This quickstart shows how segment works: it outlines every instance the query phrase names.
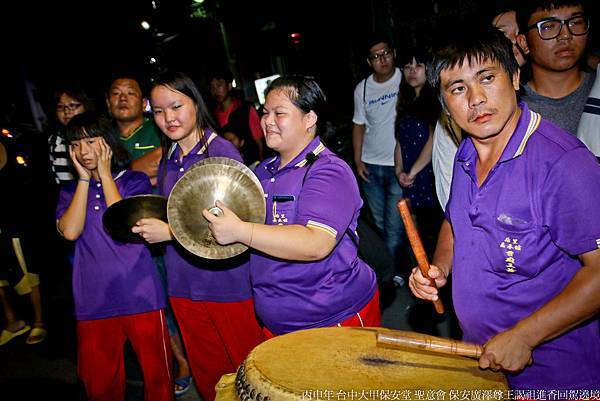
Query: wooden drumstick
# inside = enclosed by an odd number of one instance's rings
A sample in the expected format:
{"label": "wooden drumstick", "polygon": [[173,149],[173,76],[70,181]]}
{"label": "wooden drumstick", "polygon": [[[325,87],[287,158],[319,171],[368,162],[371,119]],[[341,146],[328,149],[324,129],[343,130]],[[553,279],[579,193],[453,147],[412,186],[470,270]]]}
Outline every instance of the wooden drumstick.
{"label": "wooden drumstick", "polygon": [[478,359],[481,355],[484,349],[480,345],[462,342],[455,340],[431,336],[423,334],[405,331],[395,330],[387,332],[377,332],[377,346],[391,348],[401,348],[405,347],[452,355],[458,355]]}
{"label": "wooden drumstick", "polygon": [[[420,237],[412,219],[408,204],[406,199],[401,199],[397,205],[406,230],[407,235],[412,249],[418,263],[419,268],[424,277],[428,277],[429,265],[426,253],[422,244]],[[436,301],[432,301],[438,314],[443,314],[445,310],[440,298]],[[431,284],[435,287],[435,281],[431,278]]]}

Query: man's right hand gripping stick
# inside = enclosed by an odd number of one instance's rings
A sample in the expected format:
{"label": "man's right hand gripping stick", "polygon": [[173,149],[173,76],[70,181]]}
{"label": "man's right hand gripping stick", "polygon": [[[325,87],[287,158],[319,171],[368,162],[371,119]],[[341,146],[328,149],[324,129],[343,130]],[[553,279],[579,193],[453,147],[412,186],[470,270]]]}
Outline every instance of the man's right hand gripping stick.
{"label": "man's right hand gripping stick", "polygon": [[[406,230],[409,241],[421,272],[424,277],[428,277],[429,263],[422,242],[414,224],[406,199],[401,199],[397,205]],[[439,297],[437,301],[432,301],[438,314],[444,314],[444,306]],[[431,284],[435,287],[435,281],[431,278]]]}

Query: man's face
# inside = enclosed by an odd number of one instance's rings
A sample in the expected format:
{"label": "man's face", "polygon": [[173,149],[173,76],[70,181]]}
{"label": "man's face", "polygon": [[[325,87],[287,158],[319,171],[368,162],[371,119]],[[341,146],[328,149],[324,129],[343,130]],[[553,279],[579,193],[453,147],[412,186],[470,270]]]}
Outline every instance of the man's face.
{"label": "man's face", "polygon": [[386,76],[392,74],[394,70],[395,66],[395,52],[386,42],[382,42],[373,46],[369,51],[369,56],[367,60],[368,64],[372,67],[376,75]]}
{"label": "man's face", "polygon": [[210,92],[214,99],[219,103],[223,103],[227,98],[231,89],[231,84],[222,79],[213,78],[210,82]]}
{"label": "man's face", "polygon": [[[536,27],[529,29],[525,34],[526,41],[525,46],[527,46],[530,52],[532,67],[549,71],[558,72],[566,71],[574,68],[578,68],[578,62],[583,56],[587,44],[588,34],[577,36],[572,35],[565,23],[556,39],[543,40],[540,36]],[[583,7],[580,5],[576,6],[570,6],[547,10],[539,10],[533,13],[528,22],[529,26],[533,25],[542,20],[549,18],[555,18],[561,20],[565,20],[579,15],[583,15]]]}
{"label": "man's face", "polygon": [[515,74],[511,80],[508,74],[498,62],[486,60],[473,60],[470,66],[467,60],[451,69],[443,70],[440,74],[440,87],[447,110],[452,118],[461,128],[469,133],[475,140],[484,140],[491,139],[502,133],[512,134],[509,130],[515,129],[509,122],[514,120],[518,109],[515,91],[519,88],[519,73]]}
{"label": "man's face", "polygon": [[107,96],[107,104],[110,112],[114,119],[118,121],[133,121],[143,118],[144,106],[145,99],[142,96],[142,92],[138,83],[133,79],[124,78],[116,80],[112,83]]}

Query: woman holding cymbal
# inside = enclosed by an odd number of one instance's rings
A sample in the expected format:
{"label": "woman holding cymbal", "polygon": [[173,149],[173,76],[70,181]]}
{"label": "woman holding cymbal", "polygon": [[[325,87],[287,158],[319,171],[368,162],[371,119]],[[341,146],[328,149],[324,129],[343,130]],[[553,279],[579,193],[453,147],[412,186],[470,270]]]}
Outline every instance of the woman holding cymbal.
{"label": "woman holding cymbal", "polygon": [[241,221],[225,204],[218,202],[216,206],[223,210],[223,215],[218,217],[204,209],[203,213],[216,240],[223,245],[239,242],[251,247],[251,276],[256,310],[268,337],[308,328],[335,326],[380,326],[380,314],[376,278],[373,270],[357,256],[358,237],[355,230],[362,202],[354,175],[347,164],[323,145],[317,133],[317,122],[326,97],[314,79],[301,76],[289,76],[276,79],[268,87],[261,122],[267,145],[276,152],[277,156],[263,161],[255,170],[266,195],[267,215],[265,225]]}

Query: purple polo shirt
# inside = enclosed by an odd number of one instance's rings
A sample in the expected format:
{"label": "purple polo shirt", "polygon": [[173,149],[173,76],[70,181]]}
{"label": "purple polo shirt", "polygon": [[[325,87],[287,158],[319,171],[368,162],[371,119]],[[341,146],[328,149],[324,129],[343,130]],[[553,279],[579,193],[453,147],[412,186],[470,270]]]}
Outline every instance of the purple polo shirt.
{"label": "purple polo shirt", "polygon": [[[264,189],[266,198],[266,225],[287,225],[296,224],[323,230],[334,237],[338,244],[326,258],[313,262],[302,262],[279,259],[256,252],[251,253],[251,273],[256,311],[261,320],[269,330],[278,335],[302,329],[331,326],[347,319],[362,309],[373,297],[377,287],[374,271],[357,256],[357,221],[362,203],[355,177],[346,163],[326,148],[317,136],[297,157],[279,171],[280,158],[276,157],[262,163],[255,169]],[[307,163],[306,156],[310,151],[319,158],[311,165]]]}
{"label": "purple polo shirt", "polygon": [[[570,281],[582,266],[577,256],[600,247],[600,167],[594,157],[579,140],[528,109],[525,103],[519,103],[522,112],[518,124],[501,157],[481,186],[477,185],[476,166],[477,154],[471,139],[464,140],[457,153],[447,215],[454,232],[454,251],[452,277],[454,304],[466,341],[482,344],[499,332],[507,330],[554,298]],[[600,384],[600,337],[598,320],[593,320],[535,348],[533,352],[533,365],[516,375],[507,375],[511,387],[517,389],[597,389]]]}
{"label": "purple polo shirt", "polygon": [[[186,298],[198,301],[227,302],[236,302],[249,299],[252,295],[249,276],[248,253],[243,254],[238,257],[214,261],[197,257],[186,250],[174,240],[169,242],[166,246],[165,259],[167,270],[168,292],[169,296]],[[168,196],[176,183],[188,169],[198,162],[208,157],[227,157],[242,162],[242,158],[239,152],[232,143],[214,133],[208,131],[208,150],[200,142],[184,157],[180,158],[180,147],[175,143],[168,152],[166,161],[161,162],[158,175],[158,188],[161,195]]]}
{"label": "purple polo shirt", "polygon": [[[158,273],[148,249],[144,244],[124,243],[113,240],[103,227],[102,216],[107,208],[101,182],[90,179],[85,225],[82,233],[75,243],[72,284],[75,306],[75,315],[77,320],[89,320],[148,312],[166,307],[164,292]],[[114,176],[116,186],[123,198],[141,194],[151,194],[152,188],[149,179],[143,172],[124,171]],[[57,207],[56,218],[60,219],[69,206],[73,198],[77,182],[62,187]]]}

